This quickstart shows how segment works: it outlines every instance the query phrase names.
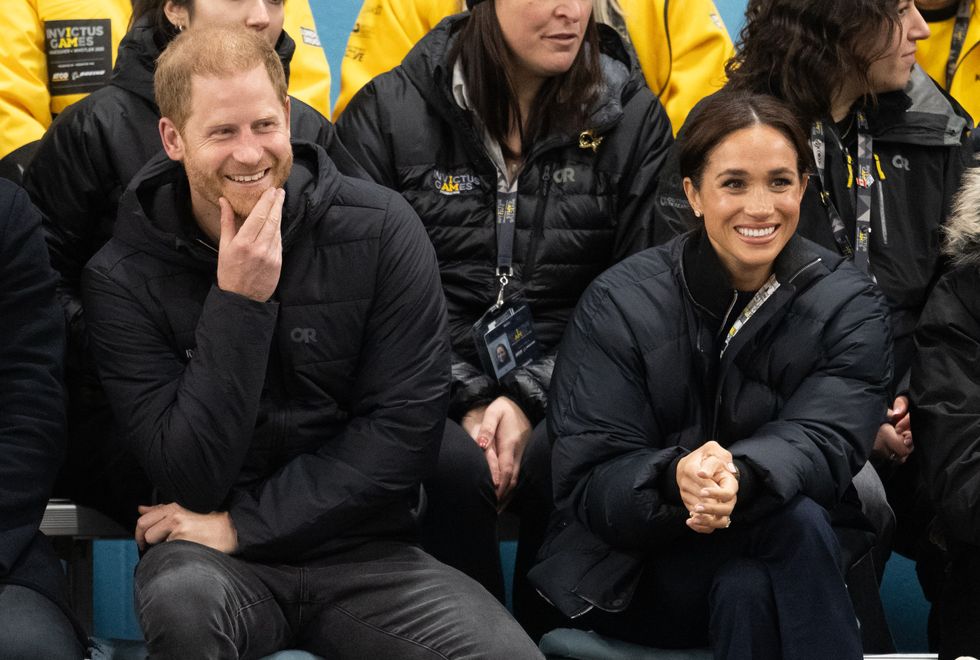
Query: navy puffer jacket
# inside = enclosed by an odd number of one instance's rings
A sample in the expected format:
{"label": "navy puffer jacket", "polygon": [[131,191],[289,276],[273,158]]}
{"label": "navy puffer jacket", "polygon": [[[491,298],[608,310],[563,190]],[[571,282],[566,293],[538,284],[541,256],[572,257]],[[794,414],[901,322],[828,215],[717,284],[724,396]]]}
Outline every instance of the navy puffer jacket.
{"label": "navy puffer jacket", "polygon": [[727,330],[742,309],[714,252],[699,230],[628,259],[603,274],[582,298],[562,343],[552,389],[549,429],[554,439],[553,476],[558,513],[530,579],[569,617],[593,607],[616,612],[626,608],[642,566],[680,535],[693,533],[684,524],[688,515],[677,494],[675,461],[712,438],[731,452],[742,474],[734,518],[743,526],[802,494],[832,511],[852,495],[851,480],[869,456],[891,371],[890,332],[885,305],[872,283],[841,257],[794,236],[775,261],[778,288],[722,351]]}

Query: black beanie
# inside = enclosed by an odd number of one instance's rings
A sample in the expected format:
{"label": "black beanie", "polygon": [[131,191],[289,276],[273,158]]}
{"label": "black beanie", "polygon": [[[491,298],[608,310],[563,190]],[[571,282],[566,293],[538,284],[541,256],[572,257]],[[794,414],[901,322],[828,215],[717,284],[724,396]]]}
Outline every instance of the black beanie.
{"label": "black beanie", "polygon": [[472,10],[474,6],[478,4],[484,0],[466,0],[467,8],[470,10]]}

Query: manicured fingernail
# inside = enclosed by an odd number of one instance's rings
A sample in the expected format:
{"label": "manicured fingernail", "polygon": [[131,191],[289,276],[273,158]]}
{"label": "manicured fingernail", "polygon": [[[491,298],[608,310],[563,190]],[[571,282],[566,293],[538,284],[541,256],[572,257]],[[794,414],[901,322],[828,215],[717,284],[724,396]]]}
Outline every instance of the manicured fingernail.
{"label": "manicured fingernail", "polygon": [[704,511],[704,506],[699,504],[700,505],[696,505],[695,510],[695,511],[699,513]]}

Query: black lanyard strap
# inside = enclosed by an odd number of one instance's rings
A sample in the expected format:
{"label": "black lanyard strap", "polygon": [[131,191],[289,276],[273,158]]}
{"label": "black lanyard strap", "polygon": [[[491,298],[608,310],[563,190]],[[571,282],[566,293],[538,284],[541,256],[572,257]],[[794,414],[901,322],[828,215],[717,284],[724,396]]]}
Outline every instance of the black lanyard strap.
{"label": "black lanyard strap", "polygon": [[959,6],[954,23],[949,56],[947,63],[945,74],[945,87],[948,92],[951,89],[953,78],[957,69],[957,64],[965,42],[973,9],[973,0],[960,0]]}
{"label": "black lanyard strap", "polygon": [[816,121],[812,127],[810,140],[819,179],[821,200],[827,209],[835,241],[844,257],[853,258],[855,264],[865,273],[870,271],[869,254],[872,207],[871,187],[875,183],[873,175],[874,162],[873,143],[868,123],[863,112],[857,112],[856,117],[858,136],[858,169],[855,177],[851,156],[834,133],[830,131],[847,162],[850,184],[852,178],[856,189],[855,210],[855,240],[853,244],[848,238],[845,224],[831,197],[826,162],[826,131],[822,122]]}
{"label": "black lanyard strap", "polygon": [[497,262],[496,275],[500,284],[496,303],[498,308],[503,305],[505,287],[509,284],[509,277],[513,277],[513,250],[516,225],[517,199],[518,195],[517,191],[507,192],[498,191],[496,201],[496,222]]}

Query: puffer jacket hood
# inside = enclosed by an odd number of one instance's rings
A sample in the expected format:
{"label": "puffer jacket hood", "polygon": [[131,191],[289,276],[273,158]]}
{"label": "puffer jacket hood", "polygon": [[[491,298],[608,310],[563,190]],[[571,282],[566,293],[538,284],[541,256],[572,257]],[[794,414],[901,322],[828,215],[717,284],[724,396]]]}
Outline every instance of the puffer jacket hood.
{"label": "puffer jacket hood", "polygon": [[[183,167],[160,152],[134,179],[120,203],[120,221],[114,227],[114,237],[132,247],[172,262],[185,264],[195,268],[214,271],[217,258],[216,250],[197,225],[190,221],[189,194],[178,194],[179,189],[186,193],[187,183]],[[285,184],[286,196],[283,212],[282,238],[284,251],[288,251],[309,216],[330,205],[339,185],[337,170],[324,151],[307,142],[293,141],[293,167]]]}
{"label": "puffer jacket hood", "polygon": [[[169,42],[169,38],[153,25],[149,16],[144,16],[133,26],[120,43],[116,64],[113,71],[110,84],[135,94],[156,108],[156,103],[153,86],[153,78],[157,60]],[[296,44],[284,30],[276,44],[276,51],[283,66],[287,82],[290,74],[290,63],[296,49]]]}
{"label": "puffer jacket hood", "polygon": [[952,214],[946,228],[946,242],[943,250],[952,261],[959,265],[971,265],[980,266],[980,167],[969,168],[964,175],[962,186],[956,198]]}

